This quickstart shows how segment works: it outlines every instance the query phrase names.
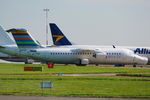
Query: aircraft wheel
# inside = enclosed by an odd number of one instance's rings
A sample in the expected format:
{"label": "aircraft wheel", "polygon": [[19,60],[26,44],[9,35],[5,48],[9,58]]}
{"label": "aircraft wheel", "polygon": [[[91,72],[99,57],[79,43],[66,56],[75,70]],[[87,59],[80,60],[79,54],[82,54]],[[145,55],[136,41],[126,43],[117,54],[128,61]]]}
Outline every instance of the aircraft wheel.
{"label": "aircraft wheel", "polygon": [[135,63],[133,66],[134,67],[136,67]]}

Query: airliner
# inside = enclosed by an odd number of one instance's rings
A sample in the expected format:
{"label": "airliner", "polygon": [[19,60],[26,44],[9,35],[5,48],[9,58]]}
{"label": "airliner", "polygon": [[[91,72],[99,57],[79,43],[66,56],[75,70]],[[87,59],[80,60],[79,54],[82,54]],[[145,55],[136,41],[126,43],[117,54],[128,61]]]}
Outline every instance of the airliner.
{"label": "airliner", "polygon": [[[16,57],[18,56],[13,56],[0,52],[0,59],[7,61],[16,62],[25,62],[25,64],[30,64],[34,62],[34,60],[26,58]],[[1,40],[1,44],[6,44],[7,43],[10,44],[15,47],[17,48],[17,46],[14,40],[10,39],[12,38],[8,38],[9,40],[10,41],[6,41],[6,43],[5,43],[2,41]],[[4,32],[2,31],[4,30],[0,29],[0,33]],[[8,35],[8,37],[11,37],[9,35]],[[1,28],[1,27],[0,26],[0,28]],[[7,33],[6,32],[6,34],[7,34]]]}
{"label": "airliner", "polygon": [[[13,36],[18,47],[18,48],[15,47],[10,44],[6,43],[7,44],[1,44],[1,41],[5,43],[6,41],[10,41],[9,37],[8,36],[5,31],[0,28],[1,29],[0,38],[0,51],[7,54],[14,56],[30,58],[38,60],[43,62],[47,62],[63,64],[74,64],[78,65],[97,64],[127,64],[140,65],[147,64],[148,60],[148,58],[144,57],[134,54],[131,50],[122,48],[80,48],[72,47],[74,48],[60,47],[43,47],[36,42],[28,32],[26,29],[11,29],[7,30],[7,32],[12,33]],[[59,38],[60,39],[55,39],[57,40],[61,39]]]}
{"label": "airliner", "polygon": [[[50,24],[50,28],[52,36],[53,44],[57,46],[61,47],[76,48],[74,47],[79,48],[112,48],[112,46],[101,46],[95,45],[97,46],[89,45],[78,45],[72,44],[69,40],[58,27],[55,23],[50,23],[49,26]],[[132,50],[134,53],[135,54],[136,54],[143,57],[147,57],[150,63],[150,47],[136,47],[120,46],[113,46],[113,48],[123,48]]]}
{"label": "airliner", "polygon": [[2,60],[14,62],[26,62],[26,59],[24,58],[13,56],[6,54],[0,52],[0,59]]}

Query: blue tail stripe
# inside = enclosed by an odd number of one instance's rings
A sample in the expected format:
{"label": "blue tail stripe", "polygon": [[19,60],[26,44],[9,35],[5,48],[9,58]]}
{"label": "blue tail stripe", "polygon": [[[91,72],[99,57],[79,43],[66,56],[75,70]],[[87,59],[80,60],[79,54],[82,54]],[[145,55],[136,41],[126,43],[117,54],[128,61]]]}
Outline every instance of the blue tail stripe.
{"label": "blue tail stripe", "polygon": [[14,35],[14,37],[31,37],[28,35]]}
{"label": "blue tail stripe", "polygon": [[16,42],[35,42],[32,40],[16,40]]}

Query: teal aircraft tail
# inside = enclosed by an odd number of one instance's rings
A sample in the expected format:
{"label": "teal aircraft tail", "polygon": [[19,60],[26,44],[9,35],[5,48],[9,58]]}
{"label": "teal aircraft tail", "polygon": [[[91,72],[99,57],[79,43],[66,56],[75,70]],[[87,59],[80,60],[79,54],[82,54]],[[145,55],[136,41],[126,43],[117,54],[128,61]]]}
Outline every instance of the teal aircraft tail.
{"label": "teal aircraft tail", "polygon": [[57,26],[56,24],[52,23],[48,24],[50,25],[50,28],[51,32],[54,45],[58,46],[67,45],[72,45],[72,44],[66,37],[62,32]]}

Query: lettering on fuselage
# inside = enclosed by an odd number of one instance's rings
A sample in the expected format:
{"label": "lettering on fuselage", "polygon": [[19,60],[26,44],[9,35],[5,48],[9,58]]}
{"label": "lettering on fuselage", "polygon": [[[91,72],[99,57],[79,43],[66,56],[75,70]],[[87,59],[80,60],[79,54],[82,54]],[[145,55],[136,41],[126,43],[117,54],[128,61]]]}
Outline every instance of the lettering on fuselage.
{"label": "lettering on fuselage", "polygon": [[134,50],[134,53],[137,54],[150,54],[150,50],[145,48],[136,48],[138,49]]}

